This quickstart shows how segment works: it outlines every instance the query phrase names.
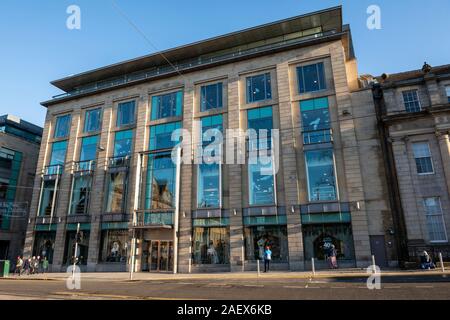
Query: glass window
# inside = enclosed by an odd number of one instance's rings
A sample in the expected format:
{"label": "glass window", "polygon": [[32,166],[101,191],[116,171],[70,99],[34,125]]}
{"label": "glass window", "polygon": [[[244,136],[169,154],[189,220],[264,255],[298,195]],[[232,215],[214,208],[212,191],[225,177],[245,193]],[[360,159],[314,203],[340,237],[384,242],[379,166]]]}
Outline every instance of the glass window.
{"label": "glass window", "polygon": [[109,179],[107,193],[106,212],[111,213],[122,213],[124,212],[126,192],[127,172],[116,172],[109,174]]}
{"label": "glass window", "polygon": [[56,232],[36,232],[34,237],[33,256],[40,256],[43,261],[45,257],[48,260],[49,264],[52,264],[53,260],[54,247],[55,245]]}
{"label": "glass window", "polygon": [[424,204],[426,217],[427,227],[429,235],[430,242],[447,242],[447,237],[445,225],[442,210],[440,199],[439,197],[433,197],[429,198],[424,198]]}
{"label": "glass window", "polygon": [[334,166],[334,161],[333,150],[330,149],[326,150],[306,151],[307,176],[308,180],[309,201],[329,201],[337,199]]}
{"label": "glass window", "polygon": [[129,244],[129,230],[103,230],[101,238],[100,262],[113,262],[126,263],[128,254]]}
{"label": "glass window", "polygon": [[450,86],[446,86],[446,94],[449,104],[450,102]]}
{"label": "glass window", "polygon": [[64,115],[66,116],[61,116],[57,117],[56,122],[55,130],[54,134],[54,138],[64,138],[69,136],[71,120],[71,115]]}
{"label": "glass window", "polygon": [[193,251],[194,264],[229,264],[230,259],[230,245],[229,247],[230,239],[229,228],[225,227],[211,227],[207,228],[201,227],[195,227],[193,233],[194,234],[193,241],[194,242]]}
{"label": "glass window", "polygon": [[123,157],[131,155],[132,150],[133,138],[133,130],[128,130],[124,131],[120,131],[115,133],[114,153],[114,157]]}
{"label": "glass window", "polygon": [[145,209],[172,209],[175,205],[175,186],[176,166],[173,162],[170,153],[160,153],[158,154],[149,155],[148,160],[145,202]]}
{"label": "glass window", "polygon": [[417,112],[421,111],[421,108],[418,95],[418,90],[409,90],[407,91],[403,91],[402,93],[406,112]]}
{"label": "glass window", "polygon": [[220,171],[219,164],[200,164],[198,167],[198,174],[197,197],[197,206],[200,208],[208,208],[213,207],[217,208],[221,206],[220,200],[221,196],[220,177]]}
{"label": "glass window", "polygon": [[[76,236],[76,231],[69,231],[66,233],[65,252],[63,260],[63,264],[71,264],[74,262],[74,258],[77,257],[78,259],[78,264],[87,265],[90,231],[80,231],[81,235],[81,241],[77,247],[75,246]],[[76,254],[74,249],[77,248]]]}
{"label": "glass window", "polygon": [[52,211],[53,199],[55,191],[56,193],[55,186],[55,180],[47,180],[49,181],[44,181],[41,198],[40,210],[39,211],[39,216],[50,216]]}
{"label": "glass window", "polygon": [[304,144],[322,143],[331,141],[330,121],[328,97],[302,101],[300,103],[304,140]]}
{"label": "glass window", "polygon": [[92,179],[92,175],[82,175],[84,176],[74,177],[71,202],[70,209],[70,214],[79,214],[81,215],[88,214],[89,202],[90,198],[90,194]]}
{"label": "glass window", "polygon": [[318,260],[326,260],[328,250],[333,244],[337,252],[337,260],[354,260],[355,258],[353,236],[351,224],[318,224],[316,225],[303,225],[303,240],[305,252],[305,259],[310,261],[312,257]]}
{"label": "glass window", "polygon": [[429,146],[427,142],[419,142],[417,143],[413,143],[412,146],[413,152],[415,159],[418,174],[430,174],[434,173],[434,170],[432,162],[431,154]]}
{"label": "glass window", "polygon": [[216,84],[206,85],[201,87],[201,111],[206,111],[212,109],[218,108],[222,108],[223,104],[222,98],[223,86],[221,82]]}
{"label": "glass window", "polygon": [[251,76],[246,78],[247,94],[247,103],[251,103],[259,101],[267,100],[272,99],[271,84],[271,77],[270,73],[260,74],[262,75]]}
{"label": "glass window", "polygon": [[92,136],[88,137],[84,137],[82,140],[80,155],[80,160],[78,161],[89,161],[94,160],[96,159],[98,140],[99,140],[99,136]]}
{"label": "glass window", "polygon": [[67,141],[61,141],[59,142],[54,142],[52,145],[52,149],[51,154],[50,161],[49,165],[52,166],[60,165],[64,166],[65,162],[67,146]]}
{"label": "glass window", "polygon": [[[273,204],[275,200],[274,179],[274,175],[268,175],[267,172],[271,172],[271,164],[262,164],[258,156],[256,164],[250,163],[248,165],[249,189],[249,205],[256,205]],[[264,144],[270,149],[271,130],[273,126],[272,107],[265,107],[249,110],[247,111],[248,125],[248,129],[254,129],[257,133],[257,141],[250,141],[249,150],[258,150],[266,148]],[[262,140],[261,134],[260,130],[267,130],[267,141]]]}
{"label": "glass window", "polygon": [[253,226],[244,228],[246,260],[262,260],[264,256],[264,250],[266,246],[269,246],[272,253],[272,262],[288,262],[288,251],[287,226],[276,226],[266,225],[264,226]]}
{"label": "glass window", "polygon": [[171,93],[152,97],[152,105],[151,120],[155,120],[169,117],[180,116],[182,115],[183,95],[183,91],[180,91]]}
{"label": "glass window", "polygon": [[99,131],[101,126],[101,108],[96,108],[98,109],[88,110],[86,111],[85,115],[84,132],[87,133],[92,132]]}
{"label": "glass window", "polygon": [[179,139],[175,141],[171,141],[172,133],[173,131],[182,127],[182,122],[173,122],[159,125],[151,126],[150,129],[150,147],[149,145],[150,150],[158,150],[171,148],[175,146],[179,141]]}
{"label": "glass window", "polygon": [[324,69],[324,65],[321,61],[321,63],[314,64],[298,67],[297,70],[298,77],[299,89],[300,94],[322,90],[326,89]]}
{"label": "glass window", "polygon": [[130,101],[123,103],[119,103],[117,113],[117,127],[134,124],[135,122],[135,101]]}

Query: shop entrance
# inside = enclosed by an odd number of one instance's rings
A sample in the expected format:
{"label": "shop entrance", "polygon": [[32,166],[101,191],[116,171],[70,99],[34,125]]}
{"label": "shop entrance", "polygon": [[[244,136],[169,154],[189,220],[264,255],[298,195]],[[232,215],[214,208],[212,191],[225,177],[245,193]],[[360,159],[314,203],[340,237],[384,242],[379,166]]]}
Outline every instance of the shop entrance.
{"label": "shop entrance", "polygon": [[150,240],[152,241],[145,241],[148,246],[148,271],[153,272],[169,272],[173,271],[173,241]]}

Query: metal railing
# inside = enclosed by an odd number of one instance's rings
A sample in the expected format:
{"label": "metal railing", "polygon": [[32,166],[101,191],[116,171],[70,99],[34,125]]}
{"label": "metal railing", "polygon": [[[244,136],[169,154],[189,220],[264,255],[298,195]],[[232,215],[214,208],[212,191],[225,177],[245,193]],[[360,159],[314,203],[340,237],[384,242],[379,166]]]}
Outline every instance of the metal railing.
{"label": "metal railing", "polygon": [[329,30],[331,31],[321,32],[297,38],[285,39],[279,42],[268,44],[253,48],[245,49],[238,48],[236,51],[220,55],[205,57],[198,57],[189,59],[179,62],[175,62],[171,65],[166,65],[161,67],[157,67],[141,71],[86,85],[69,92],[54,96],[52,98],[57,99],[82,94],[94,92],[96,91],[130,83],[136,81],[144,80],[166,74],[174,73],[204,65],[212,64],[236,58],[243,57],[262,52],[281,48],[285,46],[299,44],[310,41],[310,40],[332,35],[337,33],[337,30]]}
{"label": "metal railing", "polygon": [[64,170],[64,166],[62,165],[48,165],[50,166],[46,166],[43,171],[44,171],[43,173],[45,176],[60,175],[62,174]]}
{"label": "metal railing", "polygon": [[104,222],[128,222],[132,221],[132,216],[131,214],[121,213],[106,213],[101,216],[101,221]]}
{"label": "metal railing", "polygon": [[336,195],[335,187],[333,186],[325,186],[321,187],[317,187],[312,189],[312,193],[311,198],[312,201],[329,201],[336,200],[337,196]]}
{"label": "metal railing", "polygon": [[325,129],[323,130],[311,131],[307,131],[303,132],[303,141],[304,145],[332,142],[333,140],[332,129]]}
{"label": "metal railing", "polygon": [[95,160],[86,160],[88,161],[83,161],[75,162],[74,165],[74,172],[79,173],[91,173],[95,170],[96,162]]}
{"label": "metal railing", "polygon": [[126,156],[110,157],[108,161],[108,165],[110,168],[113,167],[129,167],[130,165],[131,156],[128,155]]}
{"label": "metal railing", "polygon": [[73,214],[67,216],[67,223],[90,223],[91,221],[91,216],[87,214]]}
{"label": "metal railing", "polygon": [[145,210],[141,211],[136,211],[136,227],[157,226],[172,226],[174,223],[174,211],[172,210]]}

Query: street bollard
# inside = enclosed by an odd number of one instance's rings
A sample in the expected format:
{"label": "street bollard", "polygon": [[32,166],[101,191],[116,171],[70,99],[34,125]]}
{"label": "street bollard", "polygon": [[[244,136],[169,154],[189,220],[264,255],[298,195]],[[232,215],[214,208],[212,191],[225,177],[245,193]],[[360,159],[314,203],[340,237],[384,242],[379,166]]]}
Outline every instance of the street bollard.
{"label": "street bollard", "polygon": [[192,260],[193,259],[189,258],[188,273],[191,273],[192,265]]}
{"label": "street bollard", "polygon": [[259,278],[260,275],[260,261],[258,258],[257,263],[257,274]]}
{"label": "street bollard", "polygon": [[440,251],[439,256],[439,257],[441,268],[441,270],[444,274],[445,270],[445,267],[443,261],[442,253]]}
{"label": "street bollard", "polygon": [[376,256],[372,255],[372,267],[373,273],[376,273],[376,264],[375,257]]}
{"label": "street bollard", "polygon": [[315,275],[315,263],[314,258],[315,257],[311,258],[312,266],[312,273],[314,277]]}

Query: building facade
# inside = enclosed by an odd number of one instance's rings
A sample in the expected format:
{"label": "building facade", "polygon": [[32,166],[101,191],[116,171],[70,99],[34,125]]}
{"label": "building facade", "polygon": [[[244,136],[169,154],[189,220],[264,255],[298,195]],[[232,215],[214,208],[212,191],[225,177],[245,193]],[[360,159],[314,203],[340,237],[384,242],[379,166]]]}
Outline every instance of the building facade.
{"label": "building facade", "polygon": [[[326,246],[335,245],[340,266],[368,266],[374,253],[380,266],[395,265],[397,260],[395,238],[387,230],[393,227],[376,116],[373,110],[372,90],[360,87],[350,30],[342,21],[341,7],[335,7],[202,41],[51,82],[66,92],[42,104],[48,108],[36,177],[25,251],[35,255],[48,256],[53,271],[61,271],[74,260],[77,226],[82,230],[76,255],[83,269],[91,271],[126,271],[189,272],[254,270],[265,246],[271,246],[273,268],[281,270],[302,270],[310,268],[313,257],[317,268],[326,267]],[[279,140],[274,136],[239,137],[246,150],[239,154],[237,143],[232,149],[222,148],[224,156],[249,157],[249,148],[260,148],[263,142],[280,146],[278,169],[262,176],[263,163],[177,164],[171,157],[196,160],[198,147],[207,147],[203,139],[212,127],[225,133],[228,129],[279,129]],[[173,152],[172,132],[181,128],[190,131],[191,137],[183,140],[181,152]]]}
{"label": "building facade", "polygon": [[0,116],[0,260],[7,260],[14,261],[17,256],[22,254],[28,222],[28,217],[29,209],[33,192],[33,187],[42,133],[42,128],[38,127],[19,118],[11,115]]}
{"label": "building facade", "polygon": [[446,260],[450,258],[450,247],[448,241],[448,236],[450,229],[450,151],[449,147],[450,111],[450,65],[434,67],[424,64],[423,69],[389,75],[385,74],[377,79],[377,83],[374,87],[374,99],[380,122],[382,142],[386,144],[386,166],[390,166],[389,173],[393,208],[392,212],[397,225],[398,238],[402,240],[401,260],[415,262],[424,249],[436,257],[440,251]]}

